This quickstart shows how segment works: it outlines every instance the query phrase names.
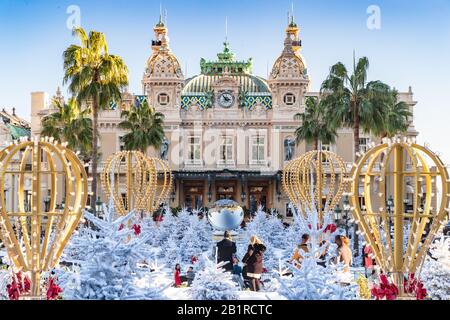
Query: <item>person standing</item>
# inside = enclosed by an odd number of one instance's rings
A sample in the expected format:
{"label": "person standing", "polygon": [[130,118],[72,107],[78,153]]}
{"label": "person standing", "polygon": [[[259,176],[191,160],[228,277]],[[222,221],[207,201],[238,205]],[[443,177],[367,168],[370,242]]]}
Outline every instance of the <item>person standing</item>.
{"label": "person standing", "polygon": [[375,261],[372,257],[373,252],[370,246],[366,244],[366,245],[363,246],[363,259],[366,276],[367,277],[371,277],[374,273],[375,272],[374,267]]}
{"label": "person standing", "polygon": [[351,283],[352,277],[350,270],[350,266],[352,265],[353,256],[352,258],[352,252],[349,246],[349,240],[346,236],[340,235],[335,236],[335,242],[337,246],[337,262],[345,264],[343,270],[337,273],[338,281],[342,283]]}
{"label": "person standing", "polygon": [[293,263],[296,268],[300,268],[303,257],[301,253],[301,250],[304,254],[309,252],[308,244],[310,237],[308,234],[303,234],[302,237],[301,243],[295,250],[290,262]]}
{"label": "person standing", "polygon": [[266,251],[266,247],[262,243],[254,244],[254,249],[252,255],[248,258],[247,263],[247,276],[250,281],[250,291],[260,291],[261,285],[260,279],[264,269],[263,264],[264,252]]}
{"label": "person standing", "polygon": [[242,261],[244,264],[242,272],[243,277],[245,281],[249,281],[250,280],[247,275],[247,264],[248,260],[253,254],[254,250],[254,246],[257,244],[262,244],[262,241],[255,235],[253,235],[250,239],[246,254],[244,256],[242,259]]}
{"label": "person standing", "polygon": [[224,270],[230,272],[233,270],[233,256],[236,252],[237,251],[235,242],[232,241],[232,239],[231,234],[227,231],[225,231],[224,235],[224,239],[217,243],[217,255],[218,255],[217,259],[218,263],[222,262],[226,262],[227,263],[223,265]]}
{"label": "person standing", "polygon": [[181,278],[181,269],[180,264],[176,264],[175,268],[174,277],[175,283],[175,287],[177,287],[181,286],[182,283]]}

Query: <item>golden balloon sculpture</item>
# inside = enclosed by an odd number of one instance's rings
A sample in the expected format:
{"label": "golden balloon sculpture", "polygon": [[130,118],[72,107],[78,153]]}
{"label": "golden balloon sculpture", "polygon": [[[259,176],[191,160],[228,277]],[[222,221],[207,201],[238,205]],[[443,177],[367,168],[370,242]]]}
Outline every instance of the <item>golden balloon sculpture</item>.
{"label": "golden balloon sculpture", "polygon": [[300,205],[305,208],[311,210],[315,208],[321,217],[323,209],[332,211],[339,202],[345,189],[345,177],[346,173],[345,166],[341,158],[337,154],[327,151],[311,151],[298,158],[290,161],[283,170],[282,183],[284,189],[293,205],[296,206]]}
{"label": "golden balloon sculpture", "polygon": [[[122,151],[113,155],[108,159],[102,172],[101,177],[103,188],[106,194],[112,197],[116,210],[119,215],[125,215],[132,210],[139,210],[151,213],[156,210],[161,203],[168,197],[171,190],[172,182],[172,177],[170,169],[166,162],[155,158],[150,158],[139,151]],[[121,196],[125,193],[125,197]]]}
{"label": "golden balloon sculpture", "polygon": [[429,246],[439,228],[446,218],[449,210],[449,179],[447,170],[438,156],[427,148],[405,139],[396,138],[392,141],[388,139],[382,144],[371,149],[360,158],[351,171],[350,201],[355,219],[364,235],[365,239],[372,249],[376,262],[385,273],[389,273],[394,276],[394,280],[402,296],[404,276],[417,272],[425,257]]}
{"label": "golden balloon sculpture", "polygon": [[[0,237],[17,272],[25,272],[31,274],[31,289],[30,298],[41,299],[40,276],[42,272],[52,269],[58,262],[63,250],[82,217],[82,210],[86,204],[88,193],[88,178],[83,165],[74,152],[66,148],[66,144],[61,144],[50,138],[44,138],[40,140],[16,142],[0,151],[0,196],[1,202]],[[66,206],[57,206],[63,202]]]}

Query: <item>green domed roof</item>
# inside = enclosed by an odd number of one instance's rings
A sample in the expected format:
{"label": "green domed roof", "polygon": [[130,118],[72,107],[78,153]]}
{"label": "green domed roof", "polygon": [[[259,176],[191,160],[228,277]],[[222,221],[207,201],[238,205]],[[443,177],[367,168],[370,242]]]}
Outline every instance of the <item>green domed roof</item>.
{"label": "green domed roof", "polygon": [[[181,94],[204,93],[212,91],[212,85],[222,77],[221,75],[207,75],[201,74],[186,80],[185,85]],[[266,80],[260,77],[248,74],[241,74],[239,75],[230,75],[227,76],[233,79],[239,84],[240,90],[245,92],[260,93],[270,93],[270,90]]]}
{"label": "green domed roof", "polygon": [[200,62],[201,74],[186,80],[182,94],[189,95],[211,92],[213,84],[223,76],[229,77],[233,79],[238,83],[240,90],[244,92],[261,93],[270,93],[270,90],[266,80],[260,77],[252,75],[252,59],[250,58],[246,61],[236,61],[235,56],[229,48],[229,44],[225,40],[223,51],[217,54],[218,60],[214,61],[207,61],[202,58]]}

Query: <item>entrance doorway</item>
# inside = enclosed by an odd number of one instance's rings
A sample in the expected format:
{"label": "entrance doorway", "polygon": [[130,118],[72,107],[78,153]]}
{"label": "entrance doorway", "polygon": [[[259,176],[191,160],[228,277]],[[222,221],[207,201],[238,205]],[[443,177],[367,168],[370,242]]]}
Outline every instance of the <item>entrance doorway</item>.
{"label": "entrance doorway", "polygon": [[203,207],[204,188],[204,184],[202,183],[193,183],[184,186],[184,205],[189,209],[198,209]]}
{"label": "entrance doorway", "polygon": [[268,185],[266,184],[259,184],[257,185],[249,185],[249,207],[250,211],[252,214],[257,211],[258,207],[262,205],[265,210],[267,209],[268,197]]}
{"label": "entrance doorway", "polygon": [[234,182],[216,182],[216,200],[221,200],[225,199],[232,200],[236,201],[236,196],[235,198],[236,192],[236,183]]}

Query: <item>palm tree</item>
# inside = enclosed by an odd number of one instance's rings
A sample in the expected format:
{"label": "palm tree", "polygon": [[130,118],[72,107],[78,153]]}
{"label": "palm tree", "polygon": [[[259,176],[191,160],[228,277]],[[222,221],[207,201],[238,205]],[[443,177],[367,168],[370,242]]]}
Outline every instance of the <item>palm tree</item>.
{"label": "palm tree", "polygon": [[367,82],[367,71],[369,67],[369,60],[365,57],[361,57],[356,65],[355,57],[354,60],[353,73],[350,75],[345,66],[340,62],[332,66],[329,75],[322,85],[321,92],[323,96],[322,100],[330,117],[332,126],[337,128],[343,126],[352,128],[354,136],[354,148],[355,160],[360,150],[360,130],[367,132],[381,132],[384,128],[385,123],[384,115],[386,102],[391,92],[390,87],[380,81],[375,81]]}
{"label": "palm tree", "polygon": [[41,135],[52,137],[56,140],[63,142],[67,142],[70,149],[80,151],[83,160],[89,161],[90,154],[92,147],[92,138],[93,134],[92,127],[92,120],[90,116],[91,109],[87,108],[82,111],[75,99],[70,99],[67,104],[59,100],[54,100],[52,104],[56,107],[57,111],[46,116],[42,120],[42,126]]}
{"label": "palm tree", "polygon": [[[357,160],[360,149],[360,129],[366,132],[371,132],[375,134],[390,135],[407,129],[409,113],[405,113],[405,105],[401,103],[397,103],[397,95],[389,86],[380,81],[367,81],[367,71],[369,67],[369,60],[365,57],[360,58],[357,64],[354,55],[353,60],[353,73],[350,75],[345,66],[340,62],[332,66],[329,75],[322,85],[321,92],[324,95],[322,100],[330,117],[333,127],[340,127],[344,126],[353,128],[354,142],[354,150],[355,160]],[[359,243],[357,231],[357,226],[355,223],[354,230],[354,251],[359,252]]]}
{"label": "palm tree", "polygon": [[314,144],[314,150],[318,150],[319,141],[326,144],[334,143],[337,135],[336,129],[330,123],[327,116],[324,104],[319,101],[316,97],[307,97],[305,103],[305,112],[296,114],[294,118],[300,121],[301,125],[295,130],[296,142],[298,144],[303,141]]}
{"label": "palm tree", "polygon": [[164,130],[163,126],[164,122],[164,115],[158,112],[144,100],[144,101],[135,107],[133,107],[129,110],[125,110],[121,112],[121,117],[126,119],[117,125],[120,128],[129,131],[128,133],[123,136],[123,140],[126,150],[138,150],[146,154],[148,147],[152,146],[156,149],[160,147],[164,139]]}
{"label": "palm tree", "polygon": [[[69,83],[69,90],[76,98],[79,103],[84,103],[92,107],[93,125],[92,150],[92,185],[93,199],[97,199],[97,188],[98,136],[97,132],[98,128],[98,116],[99,110],[108,108],[110,103],[114,101],[117,102],[121,100],[121,92],[128,83],[128,69],[121,57],[109,54],[106,39],[103,33],[91,31],[88,36],[82,28],[75,28],[73,32],[76,37],[80,40],[81,45],[71,45],[63,53],[65,75],[64,78],[64,83]],[[95,215],[96,210],[95,205],[91,205]]]}
{"label": "palm tree", "polygon": [[387,137],[391,138],[397,134],[400,133],[406,132],[409,126],[409,119],[413,114],[410,112],[408,104],[403,101],[399,101],[398,97],[398,93],[396,90],[392,90],[385,102],[383,116],[383,124],[380,130],[373,130],[374,134],[383,138]]}

